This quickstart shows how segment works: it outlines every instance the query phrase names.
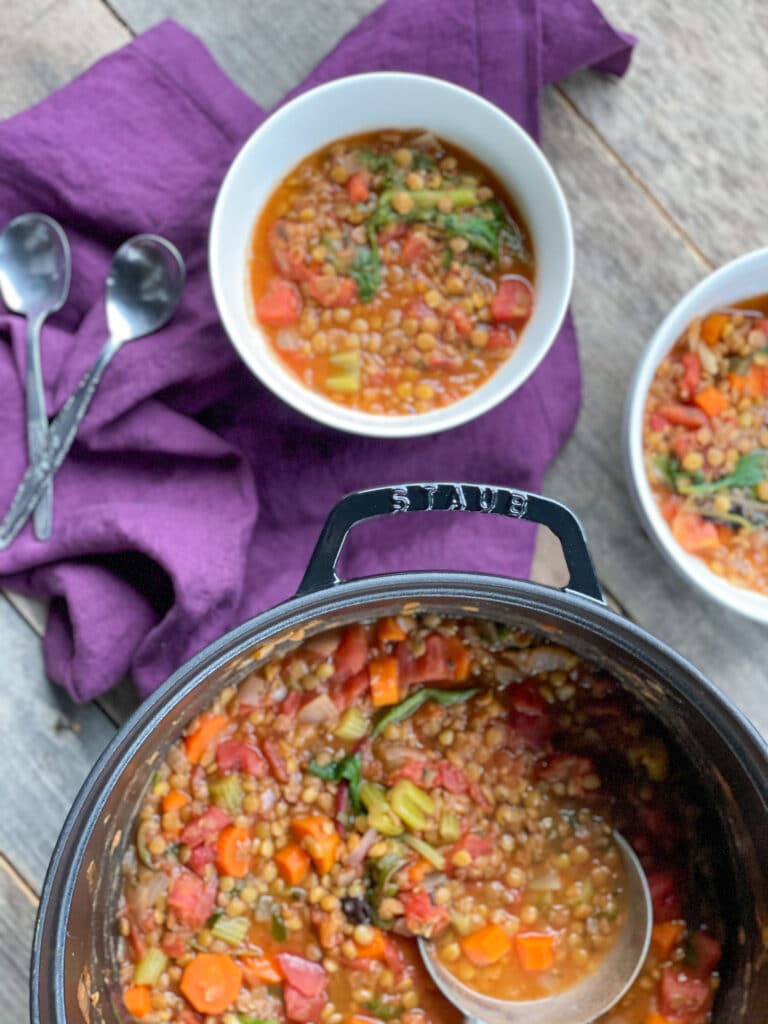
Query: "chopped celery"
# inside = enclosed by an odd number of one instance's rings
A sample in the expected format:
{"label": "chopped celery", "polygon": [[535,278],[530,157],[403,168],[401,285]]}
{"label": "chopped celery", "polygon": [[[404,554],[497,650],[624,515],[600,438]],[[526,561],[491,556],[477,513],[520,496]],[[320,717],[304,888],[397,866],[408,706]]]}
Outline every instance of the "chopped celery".
{"label": "chopped celery", "polygon": [[241,945],[248,931],[249,925],[249,920],[245,917],[236,917],[230,918],[225,915],[216,921],[211,930],[212,936],[225,942],[232,946],[237,946]]}
{"label": "chopped celery", "polygon": [[137,963],[133,980],[135,985],[153,985],[157,983],[165,968],[168,958],[158,947],[149,947]]}
{"label": "chopped celery", "polygon": [[456,815],[445,812],[441,817],[439,825],[439,831],[441,838],[452,843],[459,840],[461,833],[460,819]]}
{"label": "chopped celery", "polygon": [[427,825],[427,817],[433,813],[435,808],[434,800],[425,792],[408,780],[399,780],[389,794],[389,803],[391,808],[404,824],[413,830],[421,830]]}
{"label": "chopped celery", "polygon": [[368,720],[364,714],[357,708],[351,707],[345,712],[334,734],[337,738],[347,741],[355,741],[361,739],[366,733],[368,729]]}
{"label": "chopped celery", "polygon": [[448,199],[454,208],[470,207],[478,204],[479,200],[476,189],[465,187],[443,190],[418,190],[409,193],[416,207],[420,209],[430,209],[435,208],[440,200]]}
{"label": "chopped celery", "polygon": [[287,935],[287,928],[278,908],[276,908],[272,911],[271,922],[271,933],[274,940],[278,942],[282,942],[286,941]]}
{"label": "chopped celery", "polygon": [[423,840],[415,836],[407,835],[404,841],[422,857],[435,867],[438,870],[444,870],[446,862],[443,854],[430,844]]}
{"label": "chopped celery", "polygon": [[209,787],[213,802],[234,815],[240,811],[244,795],[238,774],[230,774],[223,778],[212,781]]}
{"label": "chopped celery", "polygon": [[360,785],[359,792],[360,800],[366,809],[370,810],[378,806],[387,805],[386,792],[383,787],[371,782],[365,782]]}
{"label": "chopped celery", "polygon": [[325,387],[330,390],[342,393],[353,393],[359,391],[361,384],[359,372],[350,371],[350,372],[328,377],[325,380]]}
{"label": "chopped celery", "polygon": [[403,831],[403,824],[397,816],[385,801],[383,804],[375,806],[368,811],[368,822],[371,827],[374,828],[383,835],[394,837],[400,835]]}
{"label": "chopped celery", "polygon": [[360,352],[357,350],[336,353],[329,356],[329,363],[344,372],[357,372],[360,368]]}

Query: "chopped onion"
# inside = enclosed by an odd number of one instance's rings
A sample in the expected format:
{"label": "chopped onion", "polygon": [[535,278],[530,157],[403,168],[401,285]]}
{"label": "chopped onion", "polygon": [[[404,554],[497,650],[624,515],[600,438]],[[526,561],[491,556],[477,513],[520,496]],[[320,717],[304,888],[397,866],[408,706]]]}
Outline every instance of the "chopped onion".
{"label": "chopped onion", "polygon": [[529,888],[535,891],[559,891],[562,887],[562,882],[560,877],[554,869],[550,869],[543,874],[536,877],[529,882]]}
{"label": "chopped onion", "polygon": [[347,867],[355,867],[361,865],[365,859],[369,851],[376,842],[379,837],[377,830],[373,828],[369,828],[364,834],[352,853],[347,858],[345,863]]}
{"label": "chopped onion", "polygon": [[277,332],[275,339],[275,343],[278,348],[283,351],[296,351],[302,346],[302,338],[296,331],[290,328],[283,328]]}
{"label": "chopped onion", "polygon": [[297,716],[298,722],[315,724],[338,718],[338,711],[335,704],[327,694],[321,694],[312,700],[301,709]]}

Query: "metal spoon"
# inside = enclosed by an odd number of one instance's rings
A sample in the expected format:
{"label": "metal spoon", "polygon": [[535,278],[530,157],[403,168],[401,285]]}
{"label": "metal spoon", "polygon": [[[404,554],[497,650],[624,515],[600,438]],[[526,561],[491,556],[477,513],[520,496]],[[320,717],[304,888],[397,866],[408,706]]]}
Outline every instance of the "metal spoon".
{"label": "metal spoon", "polygon": [[649,888],[642,868],[630,846],[617,832],[613,834],[622,856],[627,879],[627,920],[615,944],[595,972],[576,984],[555,995],[535,1000],[519,1001],[497,999],[473,990],[458,980],[435,955],[433,944],[421,938],[418,943],[423,961],[437,987],[448,1000],[462,1011],[468,1024],[564,1024],[587,1024],[599,1017],[621,999],[635,979],[646,957],[651,938],[652,912]]}
{"label": "metal spoon", "polygon": [[172,317],[180,302],[185,276],[184,263],[176,247],[160,236],[146,234],[136,236],[125,242],[114,255],[106,285],[106,316],[109,329],[109,338],[96,360],[50,426],[46,440],[38,460],[29,467],[17,491],[10,509],[0,525],[0,549],[7,547],[23,526],[44,493],[47,483],[63,461],[74,440],[103,372],[112,358],[126,342],[140,338],[157,331]]}
{"label": "metal spoon", "polygon": [[[26,417],[29,464],[34,463],[40,455],[48,429],[40,357],[40,331],[47,316],[61,308],[69,292],[71,272],[71,254],[66,236],[58,223],[45,214],[27,213],[13,219],[0,234],[0,293],[8,310],[26,317]],[[53,484],[49,480],[34,511],[34,530],[38,540],[47,540],[51,533],[53,510]]]}

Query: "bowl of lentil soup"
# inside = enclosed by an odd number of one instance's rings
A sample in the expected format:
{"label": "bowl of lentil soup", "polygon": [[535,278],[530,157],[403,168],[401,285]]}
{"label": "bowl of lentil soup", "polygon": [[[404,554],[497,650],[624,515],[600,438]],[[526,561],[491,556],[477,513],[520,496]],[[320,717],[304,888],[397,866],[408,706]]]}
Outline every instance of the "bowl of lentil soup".
{"label": "bowl of lentil soup", "polygon": [[[637,982],[602,1024],[735,1024],[754,1021],[768,991],[762,928],[767,913],[763,866],[768,852],[768,771],[765,744],[723,696],[683,659],[601,604],[577,523],[564,508],[537,496],[467,485],[434,484],[364,492],[343,500],[330,519],[297,597],[239,628],[192,660],[133,715],[96,764],[65,824],[42,893],[32,964],[32,1024],[159,1022],[246,1024],[255,1019],[298,1024],[453,1024],[457,1016],[437,996],[413,955],[416,935],[429,937],[466,982],[487,983],[486,970],[504,970],[511,954],[532,986],[558,984],[558,973],[607,949],[622,911],[611,825],[630,841],[648,876],[655,921],[651,949]],[[566,592],[525,582],[465,573],[413,573],[333,584],[344,524],[408,508],[430,510],[471,509],[550,523],[563,542],[572,579]]]}
{"label": "bowl of lentil soup", "polygon": [[751,618],[768,624],[768,248],[748,254],[714,272],[682,299],[656,331],[637,368],[627,406],[625,448],[630,489],[649,534],[669,562],[689,580],[715,600]]}
{"label": "bowl of lentil soup", "polygon": [[565,201],[549,164],[527,134],[499,109],[467,90],[425,76],[383,73],[338,80],[298,97],[270,117],[244,146],[222,183],[211,226],[210,265],[214,293],[222,322],[241,357],[262,382],[299,411],[336,428],[371,436],[410,437],[450,428],[482,414],[519,388],[546,354],[564,317],[572,280],[572,234]]}

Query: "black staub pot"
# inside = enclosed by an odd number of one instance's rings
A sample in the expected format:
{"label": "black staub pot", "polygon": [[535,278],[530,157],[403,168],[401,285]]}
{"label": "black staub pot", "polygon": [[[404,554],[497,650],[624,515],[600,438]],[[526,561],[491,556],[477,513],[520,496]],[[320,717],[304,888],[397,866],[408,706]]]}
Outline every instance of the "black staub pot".
{"label": "black staub pot", "polygon": [[[355,493],[345,498],[331,511],[296,597],[230,632],[183,666],[124,725],[96,764],[75,802],[57,843],[43,890],[32,955],[31,1006],[33,1024],[114,1024],[123,1020],[113,969],[113,929],[122,854],[131,837],[133,816],[153,771],[189,720],[207,706],[224,686],[238,681],[268,658],[329,627],[418,609],[453,616],[482,617],[537,632],[609,670],[667,728],[696,769],[722,829],[729,934],[714,1012],[715,1024],[760,1024],[768,1019],[768,891],[768,747],[734,706],[689,663],[639,628],[612,613],[605,607],[580,525],[567,508],[542,497],[498,487],[450,484],[414,484]],[[370,517],[431,510],[483,513],[530,520],[548,526],[561,541],[571,578],[564,591],[489,575],[446,572],[412,572],[340,582],[334,568],[349,528]]]}

